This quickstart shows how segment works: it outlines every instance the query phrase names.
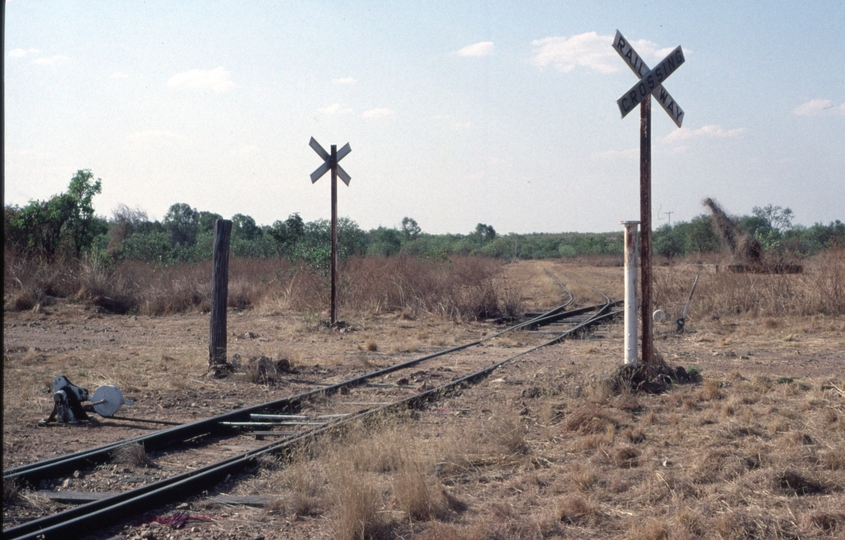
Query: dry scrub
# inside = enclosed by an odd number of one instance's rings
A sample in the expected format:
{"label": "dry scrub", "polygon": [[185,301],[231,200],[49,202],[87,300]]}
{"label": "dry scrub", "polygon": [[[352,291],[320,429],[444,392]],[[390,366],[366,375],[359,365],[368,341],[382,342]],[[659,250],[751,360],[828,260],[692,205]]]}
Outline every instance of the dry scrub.
{"label": "dry scrub", "polygon": [[845,314],[845,249],[831,249],[803,262],[803,274],[746,274],[729,272],[725,267],[676,265],[667,267],[656,267],[654,275],[654,305],[666,311],[674,318],[680,317],[690,293],[695,275],[702,274],[690,307],[690,316],[722,317],[726,316],[749,315],[757,317],[795,315],[802,316],[815,314],[836,315]]}
{"label": "dry scrub", "polygon": [[[512,318],[520,312],[521,298],[519,287],[502,279],[502,261],[478,257],[454,257],[446,261],[435,261],[404,256],[354,258],[341,265],[338,282],[340,307],[347,312],[367,313],[401,312],[412,318],[426,313],[453,320],[477,320],[502,315]],[[51,305],[59,297],[98,306],[108,313],[151,315],[161,315],[210,310],[211,265],[208,261],[167,266],[135,261],[122,261],[114,270],[107,270],[90,261],[62,260],[49,264],[23,258],[6,249],[4,275],[4,309],[20,311],[38,309]],[[256,308],[267,314],[287,310],[323,312],[329,302],[329,282],[327,277],[314,272],[305,265],[294,266],[282,259],[246,259],[234,258],[230,260],[228,306],[234,309]]]}
{"label": "dry scrub", "polygon": [[[673,386],[662,395],[607,392],[598,368],[576,374],[562,371],[549,379],[546,392],[506,393],[500,383],[481,384],[451,401],[471,408],[443,416],[443,406],[358,427],[294,460],[291,466],[263,472],[245,487],[250,492],[274,496],[289,503],[278,505],[271,511],[309,533],[337,538],[507,539],[576,538],[655,539],[845,538],[845,399],[842,378],[801,381],[732,374],[689,385]],[[526,385],[536,377],[513,365],[502,373],[503,379]]]}

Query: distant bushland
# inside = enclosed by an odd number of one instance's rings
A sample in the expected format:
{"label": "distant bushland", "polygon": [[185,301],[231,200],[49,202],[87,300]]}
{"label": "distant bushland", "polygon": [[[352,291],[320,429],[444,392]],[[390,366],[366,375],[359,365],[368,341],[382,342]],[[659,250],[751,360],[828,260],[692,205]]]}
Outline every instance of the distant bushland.
{"label": "distant bushland", "polygon": [[[91,170],[79,170],[71,180],[67,192],[56,195],[45,201],[30,201],[24,208],[8,204],[4,209],[4,248],[20,255],[45,260],[67,257],[87,258],[106,268],[127,260],[151,262],[161,265],[211,260],[214,220],[224,218],[220,214],[194,208],[186,203],[173,203],[161,221],[149,220],[145,211],[120,205],[108,219],[94,215],[92,200],[102,190],[102,179],[95,179]],[[442,259],[457,255],[482,256],[506,260],[554,259],[586,256],[623,256],[623,231],[596,233],[587,232],[500,234],[490,224],[478,223],[474,230],[464,234],[427,234],[414,218],[404,217],[399,228],[380,227],[365,232],[349,217],[341,217],[338,223],[339,258],[344,260],[357,256],[383,256],[412,255],[432,259]],[[328,273],[331,251],[331,223],[324,219],[305,223],[297,212],[267,225],[260,225],[250,216],[239,213],[232,216],[231,253],[237,257],[263,259],[284,259],[294,264],[304,264],[321,273]],[[791,224],[794,217],[791,209],[769,205],[753,209],[752,215],[729,218],[739,230],[759,243],[766,253],[780,257],[802,257],[836,246],[845,246],[845,224],[838,220],[829,224],[817,223],[810,227]],[[689,221],[662,225],[653,232],[653,253],[669,258],[724,251],[725,247],[707,215],[702,214]]]}
{"label": "distant bushland", "polygon": [[[223,216],[178,202],[169,208],[162,221],[149,220],[145,211],[120,205],[109,219],[94,216],[92,198],[101,192],[102,182],[88,170],[77,171],[66,191],[45,201],[32,201],[23,207],[4,207],[4,305],[6,309],[36,309],[62,297],[97,305],[111,312],[161,314],[207,309],[214,222]],[[513,293],[496,290],[497,268],[506,261],[555,259],[588,261],[600,258],[603,264],[622,264],[623,231],[599,233],[563,233],[499,234],[492,225],[480,223],[467,234],[428,234],[413,218],[405,217],[398,228],[381,227],[364,232],[352,218],[344,217],[337,222],[342,298],[373,311],[437,312],[452,319],[483,318],[514,312]],[[259,225],[247,214],[234,214],[231,238],[232,274],[230,305],[238,309],[271,304],[299,309],[324,309],[331,254],[331,223],[324,219],[306,222],[296,212],[269,225]],[[771,205],[754,208],[751,216],[725,217],[738,231],[758,244],[765,260],[779,261],[801,259],[829,251],[828,261],[840,261],[845,239],[845,225],[840,221],[806,227],[792,224],[793,214],[790,209]],[[669,260],[725,253],[725,243],[715,229],[710,216],[700,215],[687,222],[662,225],[652,233],[653,254]],[[838,306],[823,311],[838,312]]]}

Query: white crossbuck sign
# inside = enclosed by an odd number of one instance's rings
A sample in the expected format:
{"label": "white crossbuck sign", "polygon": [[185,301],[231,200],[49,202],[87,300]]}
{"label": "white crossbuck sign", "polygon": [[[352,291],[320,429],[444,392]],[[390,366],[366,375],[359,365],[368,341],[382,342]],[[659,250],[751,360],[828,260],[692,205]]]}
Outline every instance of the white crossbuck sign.
{"label": "white crossbuck sign", "polygon": [[653,95],[679,128],[682,124],[684,112],[680,106],[661,85],[685,60],[682,50],[680,46],[675,49],[651,71],[626,39],[617,31],[612,46],[641,80],[616,101],[618,105],[623,118],[649,95]]}
{"label": "white crossbuck sign", "polygon": [[336,161],[332,164],[332,156],[312,137],[309,144],[314,150],[325,162],[310,175],[313,184],[334,166],[338,177],[348,186],[350,182],[351,178],[347,172],[337,163],[352,151],[349,142],[336,152]]}

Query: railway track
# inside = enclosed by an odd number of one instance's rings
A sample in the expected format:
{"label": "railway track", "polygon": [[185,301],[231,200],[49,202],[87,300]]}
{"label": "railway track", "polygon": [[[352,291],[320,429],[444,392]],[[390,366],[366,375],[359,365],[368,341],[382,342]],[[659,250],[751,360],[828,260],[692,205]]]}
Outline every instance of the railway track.
{"label": "railway track", "polygon": [[[167,477],[153,479],[142,486],[4,529],[1,537],[12,539],[65,539],[89,535],[97,530],[172,502],[180,501],[206,490],[253,465],[263,456],[284,454],[299,444],[351,422],[396,409],[419,407],[484,378],[505,363],[588,330],[617,315],[613,308],[619,304],[606,297],[604,303],[567,311],[573,300],[570,292],[568,301],[562,305],[481,339],[335,383],[314,384],[316,388],[285,398],[158,431],[130,439],[4,471],[4,481],[35,486],[41,481],[64,477],[83,470],[85,475],[98,474],[121,448],[140,446],[155,461],[158,473]],[[518,348],[494,347],[497,338],[519,331],[533,333],[539,342]],[[170,462],[173,455],[191,451],[192,470],[184,471],[184,460]],[[222,448],[250,448],[221,459]],[[465,351],[474,347],[484,348],[484,354],[465,355]]]}

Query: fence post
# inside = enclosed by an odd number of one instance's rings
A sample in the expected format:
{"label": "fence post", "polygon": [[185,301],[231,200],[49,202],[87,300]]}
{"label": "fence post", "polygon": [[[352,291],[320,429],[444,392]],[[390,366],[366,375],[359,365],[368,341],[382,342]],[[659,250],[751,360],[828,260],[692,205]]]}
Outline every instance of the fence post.
{"label": "fence post", "polygon": [[232,221],[228,220],[216,219],[215,224],[215,232],[213,246],[213,258],[210,325],[209,354],[209,366],[227,364],[227,307],[228,285],[228,267],[229,249]]}

